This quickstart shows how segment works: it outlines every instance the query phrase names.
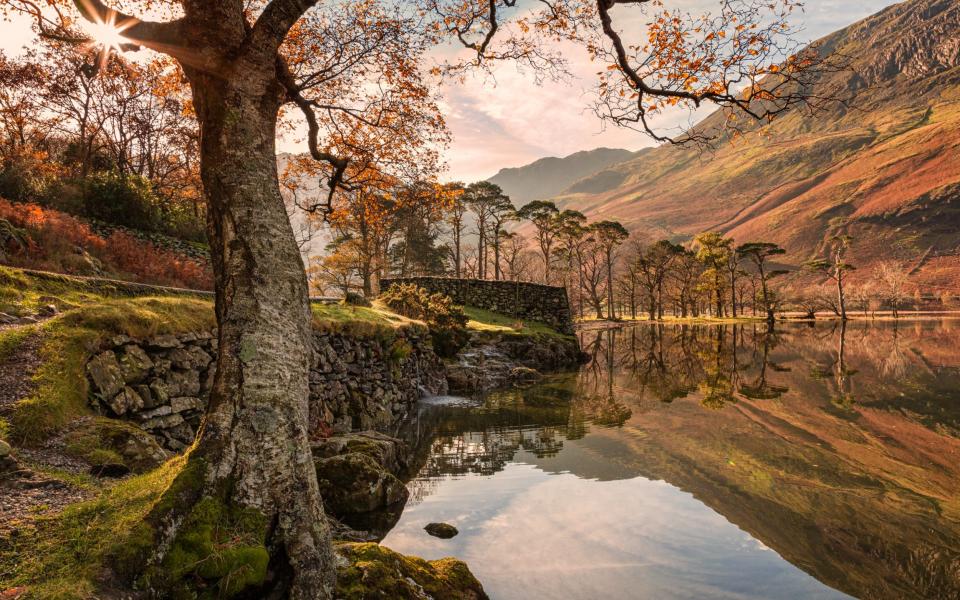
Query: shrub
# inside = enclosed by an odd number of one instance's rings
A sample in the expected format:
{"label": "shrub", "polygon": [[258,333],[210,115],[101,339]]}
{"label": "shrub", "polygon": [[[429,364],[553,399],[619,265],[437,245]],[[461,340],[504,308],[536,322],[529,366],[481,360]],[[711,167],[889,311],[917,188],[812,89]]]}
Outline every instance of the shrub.
{"label": "shrub", "polygon": [[356,292],[348,291],[344,298],[344,303],[348,305],[355,306],[370,307],[372,304],[364,295]]}
{"label": "shrub", "polygon": [[156,230],[161,223],[160,200],[154,192],[152,185],[147,179],[134,175],[124,175],[112,171],[93,173],[84,180],[82,188],[82,209],[84,215],[111,223],[146,230]]}
{"label": "shrub", "polygon": [[428,291],[413,284],[394,284],[380,296],[381,301],[392,310],[404,316],[425,321],[430,329],[435,352],[442,357],[453,357],[468,343],[469,337],[466,327],[469,318],[460,307],[455,305],[450,297],[439,293],[430,294]]}
{"label": "shrub", "polygon": [[0,196],[26,201],[33,201],[41,199],[47,192],[53,181],[54,171],[45,153],[39,152],[28,152],[10,157],[0,166]]}

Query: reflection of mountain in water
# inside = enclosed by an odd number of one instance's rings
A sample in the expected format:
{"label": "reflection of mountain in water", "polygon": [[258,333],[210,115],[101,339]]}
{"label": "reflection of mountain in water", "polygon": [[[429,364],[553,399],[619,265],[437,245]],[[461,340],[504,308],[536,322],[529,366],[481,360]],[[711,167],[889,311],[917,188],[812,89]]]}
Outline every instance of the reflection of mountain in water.
{"label": "reflection of mountain in water", "polygon": [[642,477],[664,480],[690,493],[796,565],[836,589],[864,598],[960,598],[960,354],[951,348],[955,334],[949,323],[923,322],[907,325],[791,326],[771,335],[762,327],[645,327],[589,334],[581,344],[595,356],[579,375],[552,379],[542,386],[491,396],[483,407],[422,416],[421,425],[434,441],[419,482],[421,495],[429,493],[429,480],[446,474],[493,473],[509,462],[530,463],[548,472],[570,472],[582,478],[609,480]]}

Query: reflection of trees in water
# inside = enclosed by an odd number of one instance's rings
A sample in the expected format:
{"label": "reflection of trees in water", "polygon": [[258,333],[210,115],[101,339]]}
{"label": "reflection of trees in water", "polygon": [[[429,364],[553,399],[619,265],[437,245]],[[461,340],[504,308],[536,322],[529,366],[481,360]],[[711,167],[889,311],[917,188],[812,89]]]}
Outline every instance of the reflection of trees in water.
{"label": "reflection of trees in water", "polygon": [[583,412],[576,397],[575,374],[551,378],[530,388],[491,393],[480,407],[425,407],[403,435],[415,449],[414,468],[419,471],[418,479],[409,484],[414,502],[427,496],[435,489],[437,480],[447,476],[461,476],[472,474],[487,476],[500,471],[522,450],[540,458],[553,456],[560,452],[565,440],[579,438],[586,434],[587,426],[582,417]]}
{"label": "reflection of trees in water", "polygon": [[583,424],[587,422],[602,426],[622,426],[632,415],[630,408],[622,401],[614,383],[614,375],[620,367],[616,360],[617,333],[613,330],[601,330],[582,336],[581,346],[591,358],[575,380],[575,401],[572,406],[572,422]]}
{"label": "reflection of trees in water", "polygon": [[819,398],[846,412],[858,403],[900,405],[913,411],[936,413],[940,419],[943,411],[960,413],[960,408],[916,405],[922,400],[932,400],[948,381],[960,384],[960,358],[954,350],[953,323],[930,321],[911,324],[854,322],[835,321],[815,324],[779,323],[772,331],[765,323],[707,326],[650,324],[614,330],[581,333],[581,345],[591,357],[578,382],[580,393],[603,400],[601,406],[621,407],[620,417],[695,394],[703,406],[716,410],[739,400],[779,400],[794,388],[806,397]]}
{"label": "reflection of trees in water", "polygon": [[[956,461],[960,431],[960,364],[950,329],[933,324],[909,327],[836,322],[805,326],[781,323],[773,333],[764,324],[737,326],[644,326],[583,334],[582,346],[593,358],[580,374],[548,378],[534,387],[490,395],[482,408],[454,410],[425,428],[429,442],[420,479],[411,484],[412,503],[432,493],[443,476],[496,473],[513,460],[566,453],[563,458],[539,466],[589,477],[595,475],[583,464],[613,464],[652,479],[664,480],[690,493],[790,561],[830,585],[857,596],[879,598],[960,597]],[[622,424],[634,414],[626,435],[598,435],[582,444],[589,452],[573,451],[569,440],[591,435],[599,423]],[[692,402],[669,403],[689,395],[717,408],[739,401],[738,410],[705,411]]]}
{"label": "reflection of trees in water", "polygon": [[[780,341],[780,335],[767,330],[766,324],[724,327],[670,326],[657,324],[602,332],[583,345],[593,358],[581,379],[589,382],[596,389],[606,386],[609,400],[621,403],[627,398],[641,404],[646,400],[669,402],[686,397],[695,390],[701,393],[701,402],[705,407],[717,409],[741,397],[757,399],[775,399],[787,392],[788,387],[771,381],[771,375],[785,369],[770,360],[770,352]],[[605,370],[599,365],[609,365]]]}
{"label": "reflection of trees in water", "polygon": [[468,474],[491,475],[502,470],[509,461],[513,460],[519,450],[527,451],[540,458],[554,456],[562,449],[564,440],[563,428],[530,426],[521,428],[492,429],[476,432],[468,432],[455,436],[445,436],[434,440],[429,461],[421,472],[421,477],[434,477],[442,475],[464,475]]}
{"label": "reflection of trees in water", "polygon": [[[916,346],[932,332],[915,328],[909,337],[891,327],[875,327],[837,322],[810,327],[788,324],[771,331],[765,323],[730,326],[666,326],[661,324],[581,333],[581,346],[592,358],[579,373],[549,377],[533,387],[491,393],[479,408],[435,407],[423,413],[415,425],[420,429],[412,445],[418,448],[422,493],[428,495],[435,477],[472,474],[490,475],[503,469],[522,450],[541,458],[559,453],[565,441],[586,437],[593,426],[622,426],[634,413],[695,394],[705,408],[718,409],[741,400],[772,401],[783,398],[794,385],[807,401],[821,398],[844,410],[852,410],[854,403],[869,400],[874,406],[902,404],[911,398],[901,392],[903,373],[930,372]],[[960,421],[960,407],[947,409],[959,414],[945,416],[943,407],[933,406],[940,413],[929,413],[930,426],[951,427]],[[924,407],[910,406],[911,410],[923,417]],[[896,365],[889,357],[898,356]]]}

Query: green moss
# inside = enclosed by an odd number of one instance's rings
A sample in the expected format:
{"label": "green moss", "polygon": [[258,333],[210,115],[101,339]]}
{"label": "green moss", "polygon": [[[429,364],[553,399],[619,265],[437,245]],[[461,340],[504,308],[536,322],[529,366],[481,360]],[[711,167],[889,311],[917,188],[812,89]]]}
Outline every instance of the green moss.
{"label": "green moss", "polygon": [[205,497],[195,504],[189,515],[184,521],[173,545],[163,561],[158,574],[172,579],[170,589],[175,591],[182,586],[184,592],[197,588],[209,591],[207,596],[215,598],[231,597],[252,586],[260,585],[266,579],[269,556],[266,545],[267,520],[262,514],[252,509],[231,508],[213,497]]}
{"label": "green moss", "polygon": [[94,597],[97,581],[107,563],[115,567],[118,558],[139,552],[141,556],[153,547],[152,533],[144,520],[160,497],[183,468],[187,457],[181,456],[171,460],[152,472],[120,482],[104,490],[96,499],[69,507],[56,516],[41,519],[34,530],[27,530],[14,538],[0,540],[0,589],[22,586],[27,588],[27,598],[47,599],[51,598],[76,599]]}
{"label": "green moss", "polygon": [[[187,455],[174,458],[150,473],[120,482],[106,489],[94,500],[71,506],[58,515],[40,520],[34,530],[24,532],[15,538],[0,540],[0,589],[23,586],[27,591],[26,598],[55,598],[74,599],[94,597],[105,573],[112,572],[128,582],[138,578],[140,585],[162,590],[166,597],[196,596],[195,591],[201,590],[200,597],[228,598],[262,582],[266,576],[269,557],[265,544],[267,521],[257,510],[229,506],[209,496],[196,501],[204,483],[205,462]],[[150,568],[143,568],[157,548],[157,536],[153,522],[156,516],[186,506],[193,507],[183,520],[173,544],[160,565]]]}
{"label": "green moss", "polygon": [[459,600],[473,598],[486,598],[481,585],[462,561],[446,558],[429,562],[417,557],[405,556],[375,543],[350,543],[337,546],[337,550],[346,560],[347,565],[338,569],[336,597],[346,600],[361,600],[371,598],[419,599],[424,597],[424,593],[437,600]]}
{"label": "green moss", "polygon": [[400,339],[396,339],[390,346],[388,354],[389,360],[392,364],[396,365],[409,357],[413,353],[413,348],[407,340]]}
{"label": "green moss", "polygon": [[19,327],[0,331],[0,362],[7,360],[20,345],[32,334],[36,331],[34,327]]}

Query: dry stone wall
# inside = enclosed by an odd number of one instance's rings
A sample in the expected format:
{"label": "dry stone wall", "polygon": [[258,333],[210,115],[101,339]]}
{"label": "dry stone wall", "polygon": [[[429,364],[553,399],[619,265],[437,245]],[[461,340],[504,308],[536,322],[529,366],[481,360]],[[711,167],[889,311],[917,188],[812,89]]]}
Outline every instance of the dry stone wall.
{"label": "dry stone wall", "polygon": [[482,308],[522,319],[536,320],[547,324],[564,334],[573,334],[573,324],[566,289],[562,287],[523,282],[499,281],[437,277],[411,277],[407,278],[381,279],[380,288],[386,290],[394,283],[411,283],[426,289],[432,293],[440,293],[450,296],[455,303]]}
{"label": "dry stone wall", "polygon": [[[382,336],[358,337],[343,333],[315,332],[313,339],[314,357],[310,375],[310,406],[311,428],[325,434],[361,429],[388,429],[401,420],[423,394],[444,394],[447,388],[444,366],[433,352],[427,331],[421,327],[407,327]],[[104,414],[131,420],[154,435],[160,444],[169,450],[180,451],[193,442],[206,406],[212,384],[217,343],[214,331],[157,336],[140,341],[119,335],[107,340],[87,365],[92,403]]]}

